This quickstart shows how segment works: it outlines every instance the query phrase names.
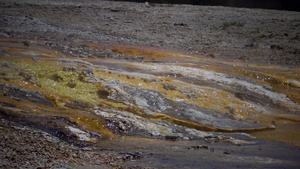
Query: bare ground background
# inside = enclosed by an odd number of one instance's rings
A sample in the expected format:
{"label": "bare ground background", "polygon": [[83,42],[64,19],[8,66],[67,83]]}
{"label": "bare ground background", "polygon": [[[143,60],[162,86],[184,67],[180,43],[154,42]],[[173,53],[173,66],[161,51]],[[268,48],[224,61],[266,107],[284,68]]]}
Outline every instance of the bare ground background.
{"label": "bare ground background", "polygon": [[[82,0],[48,1],[37,1],[33,0],[23,1],[0,0],[0,38],[9,38],[38,39],[56,41],[83,41],[108,44],[116,44],[149,46],[168,49],[172,49],[191,54],[200,54],[219,59],[232,59],[238,61],[242,61],[293,66],[300,66],[300,12],[295,12],[253,9],[183,5],[152,4],[148,7],[142,3],[136,3],[92,0],[87,2]],[[117,168],[121,166],[114,162],[123,158],[110,155],[98,154],[85,149],[72,146],[42,131],[4,120],[0,120],[1,147],[0,156],[2,160],[0,166],[4,168],[35,167],[42,168],[87,165],[95,165],[110,168]],[[16,142],[24,147],[16,146]]]}
{"label": "bare ground background", "polygon": [[211,57],[223,59],[233,59],[270,64],[278,64],[299,65],[300,61],[300,50],[299,46],[300,36],[300,12],[237,8],[182,5],[160,4],[150,4],[149,8],[143,3],[138,3],[92,0],[87,2],[78,0],[76,1],[18,1],[14,2],[2,0],[1,5],[0,27],[1,37],[9,37],[35,39],[39,39],[77,41],[87,41],[103,43],[149,46],[161,48],[174,49],[182,52],[191,53],[199,53]]}

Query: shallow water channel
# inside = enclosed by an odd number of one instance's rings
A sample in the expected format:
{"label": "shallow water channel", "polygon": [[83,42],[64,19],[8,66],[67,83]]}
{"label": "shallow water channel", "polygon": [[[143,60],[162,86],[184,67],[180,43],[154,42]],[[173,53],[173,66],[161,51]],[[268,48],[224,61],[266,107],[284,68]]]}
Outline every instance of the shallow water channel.
{"label": "shallow water channel", "polygon": [[79,146],[92,146],[98,151],[115,153],[124,156],[125,166],[139,165],[153,167],[179,168],[248,167],[299,167],[299,157],[300,135],[298,131],[300,124],[300,67],[266,65],[255,63],[249,63],[232,60],[220,60],[209,58],[199,55],[191,55],[165,49],[135,46],[61,42],[14,39],[0,39],[0,83],[1,89],[0,96],[1,117],[44,130],[66,141]]}

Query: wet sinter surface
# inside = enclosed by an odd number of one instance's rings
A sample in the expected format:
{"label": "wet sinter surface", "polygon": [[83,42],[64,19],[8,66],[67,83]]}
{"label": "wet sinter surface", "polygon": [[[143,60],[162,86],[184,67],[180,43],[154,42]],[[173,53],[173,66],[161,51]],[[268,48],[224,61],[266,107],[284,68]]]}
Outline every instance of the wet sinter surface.
{"label": "wet sinter surface", "polygon": [[175,166],[179,168],[217,167],[226,166],[230,168],[235,167],[299,167],[299,157],[300,135],[298,131],[300,124],[300,68],[286,66],[255,64],[230,60],[220,60],[204,57],[200,55],[188,55],[175,51],[137,46],[108,45],[102,44],[58,42],[17,39],[0,39],[0,88],[0,112],[2,118],[46,131],[74,145],[95,147],[97,151],[107,151],[124,155],[124,166],[140,165],[148,167],[165,167],[170,168]]}

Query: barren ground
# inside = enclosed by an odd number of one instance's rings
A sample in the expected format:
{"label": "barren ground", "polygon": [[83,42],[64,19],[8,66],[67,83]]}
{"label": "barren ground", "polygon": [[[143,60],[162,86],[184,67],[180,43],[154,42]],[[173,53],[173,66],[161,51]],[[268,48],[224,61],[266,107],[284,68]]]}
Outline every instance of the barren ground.
{"label": "barren ground", "polygon": [[[271,105],[272,101],[243,93],[234,94],[238,99],[246,102],[259,98],[262,106],[266,105],[282,114],[286,111],[292,115],[284,118],[292,121],[289,125],[296,130],[299,125],[299,116],[292,120],[293,115],[299,115],[299,77],[300,53],[300,12],[252,9],[183,5],[152,4],[148,7],[142,3],[136,3],[94,0],[87,1],[81,0],[57,0],[49,1],[26,0],[20,1],[0,0],[0,35],[2,47],[7,48],[11,45],[17,45],[15,49],[22,48],[38,51],[40,46],[61,52],[65,55],[78,58],[102,58],[103,62],[95,60],[86,60],[93,64],[100,71],[101,66],[106,68],[113,64],[110,74],[127,75],[127,79],[137,79],[132,71],[139,70],[148,71],[162,79],[160,73],[171,72],[187,76],[196,74],[193,70],[185,72],[168,65],[158,63],[171,62],[162,58],[149,60],[143,57],[133,59],[122,54],[122,50],[119,55],[107,53],[105,47],[112,45],[130,45],[135,49],[141,49],[149,48],[164,51],[177,51],[191,56],[200,58],[193,66],[210,64],[210,59],[226,62],[226,66],[237,64],[264,64],[270,66],[270,70],[277,66],[282,70],[291,71],[291,75],[275,72],[289,79],[294,78],[286,95],[295,100],[287,100],[292,106],[281,104]],[[91,143],[79,142],[72,141],[73,135],[66,139],[66,126],[76,123],[68,118],[44,115],[40,116],[35,114],[26,115],[29,110],[20,110],[17,105],[21,102],[38,102],[34,100],[24,100],[24,90],[4,84],[13,82],[14,78],[7,80],[11,70],[18,71],[18,77],[33,81],[34,86],[39,85],[36,79],[31,79],[19,69],[6,63],[1,63],[1,82],[0,123],[0,168],[86,168],[118,168],[127,167],[131,168],[158,167],[174,168],[173,163],[179,168],[186,166],[190,168],[202,166],[207,168],[218,167],[232,168],[237,167],[251,168],[260,167],[299,167],[299,134],[293,131],[289,134],[296,138],[292,141],[281,139],[285,144],[278,143],[255,139],[249,136],[237,135],[216,136],[189,142],[164,142],[160,140],[145,139],[144,131],[135,135],[142,136],[141,140],[129,137],[125,142],[118,140],[111,142],[105,140],[93,147]],[[92,109],[101,113],[104,108],[110,110],[106,105],[95,108],[87,104],[71,100],[68,104],[70,109],[75,111]],[[9,60],[10,55],[18,59],[24,55],[0,49],[0,58],[7,61],[16,62]],[[71,45],[76,44],[104,44],[103,51],[88,49],[89,45]],[[164,91],[170,93],[178,89],[180,85],[176,86],[163,82],[157,83],[164,83]],[[262,85],[267,90],[276,94],[282,92],[279,85],[275,84],[273,88]],[[242,146],[230,137],[257,143]],[[212,84],[190,78],[181,77],[181,81],[194,81],[208,86]],[[243,80],[256,85],[253,81],[228,74],[228,78]],[[107,82],[107,86],[112,88],[119,83],[111,82],[100,79],[102,83]],[[193,92],[183,94],[187,95],[191,102],[197,98]],[[120,63],[104,60],[104,54],[111,59],[121,59]],[[119,85],[127,92],[138,88]],[[206,144],[208,139],[209,147],[198,147],[191,144]],[[165,135],[163,139],[172,140],[177,137]],[[256,128],[260,127],[259,122],[250,120]],[[263,71],[262,67],[255,67],[251,71]],[[276,120],[276,124],[283,123],[279,115]],[[171,124],[176,130],[184,130],[176,125]],[[77,84],[68,83],[69,88],[74,88]],[[118,93],[110,98],[118,101]],[[150,80],[144,77],[143,82],[154,83]],[[274,121],[267,121],[267,125],[275,125]],[[189,162],[184,160],[185,154],[190,157]],[[151,63],[143,66],[141,60]],[[200,63],[202,57],[208,63]],[[101,94],[107,94],[103,88],[103,93],[98,94],[101,100]],[[42,102],[37,103],[47,105],[48,101]],[[215,67],[211,70],[224,70]],[[265,74],[272,74],[265,69]],[[208,126],[213,129],[219,126]],[[158,99],[166,95],[158,95]],[[44,112],[52,110],[44,108]],[[107,117],[109,113],[100,115]],[[219,140],[216,144],[212,139]],[[109,150],[112,146],[116,151]],[[130,68],[130,58],[133,62]],[[181,140],[187,138],[178,136]],[[76,62],[76,66],[83,66]],[[238,90],[234,88],[226,91]],[[168,126],[168,122],[161,126]],[[150,106],[149,110],[156,109]],[[158,62],[157,66],[151,65]],[[283,133],[287,131],[281,128]],[[200,154],[202,158],[196,158]],[[148,163],[151,159],[153,164]],[[221,82],[216,83],[221,86]],[[253,163],[254,158],[257,163]],[[152,133],[151,137],[156,135]],[[289,143],[294,145],[285,145]]]}

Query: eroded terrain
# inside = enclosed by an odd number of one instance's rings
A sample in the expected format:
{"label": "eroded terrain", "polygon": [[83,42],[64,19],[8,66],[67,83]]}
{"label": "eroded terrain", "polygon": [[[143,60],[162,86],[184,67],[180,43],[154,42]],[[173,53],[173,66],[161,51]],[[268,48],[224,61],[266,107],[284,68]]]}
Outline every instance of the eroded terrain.
{"label": "eroded terrain", "polygon": [[[179,140],[178,147],[200,141],[205,141],[208,145],[214,142],[238,146],[247,146],[260,143],[260,140],[254,139],[249,135],[273,141],[280,141],[299,146],[299,133],[294,131],[299,125],[299,67],[289,68],[278,66],[252,64],[240,62],[224,62],[199,56],[185,54],[159,49],[130,46],[92,44],[88,43],[58,43],[45,41],[10,39],[1,39],[1,116],[5,119],[37,128],[48,132],[70,143],[77,145],[97,145],[102,147],[108,143],[115,142],[116,146],[105,147],[121,151],[120,144],[125,144],[129,140],[141,143],[143,139],[148,146],[147,139],[167,140],[160,144],[173,145],[169,141]],[[94,58],[75,58],[78,52],[87,52],[92,55],[98,55]],[[155,144],[152,151],[142,150],[153,154],[158,149],[165,151],[161,146]],[[199,149],[199,145],[189,145],[194,149]],[[271,133],[266,136],[264,132]],[[214,152],[215,148],[209,150]]]}
{"label": "eroded terrain", "polygon": [[[300,125],[300,85],[299,50],[298,13],[261,10],[235,9],[218,7],[200,7],[185,5],[153,5],[149,8],[143,4],[119,2],[91,1],[84,3],[80,1],[48,2],[23,1],[18,3],[2,1],[0,52],[0,105],[1,167],[13,168],[26,167],[106,168],[136,167],[165,168],[232,168],[236,167],[249,168],[283,167],[292,168],[299,167]],[[273,26],[264,28],[264,24]],[[281,21],[273,20],[275,16]],[[175,13],[182,12],[180,17]],[[255,24],[248,23],[255,20]],[[272,30],[275,25],[278,29]]]}

